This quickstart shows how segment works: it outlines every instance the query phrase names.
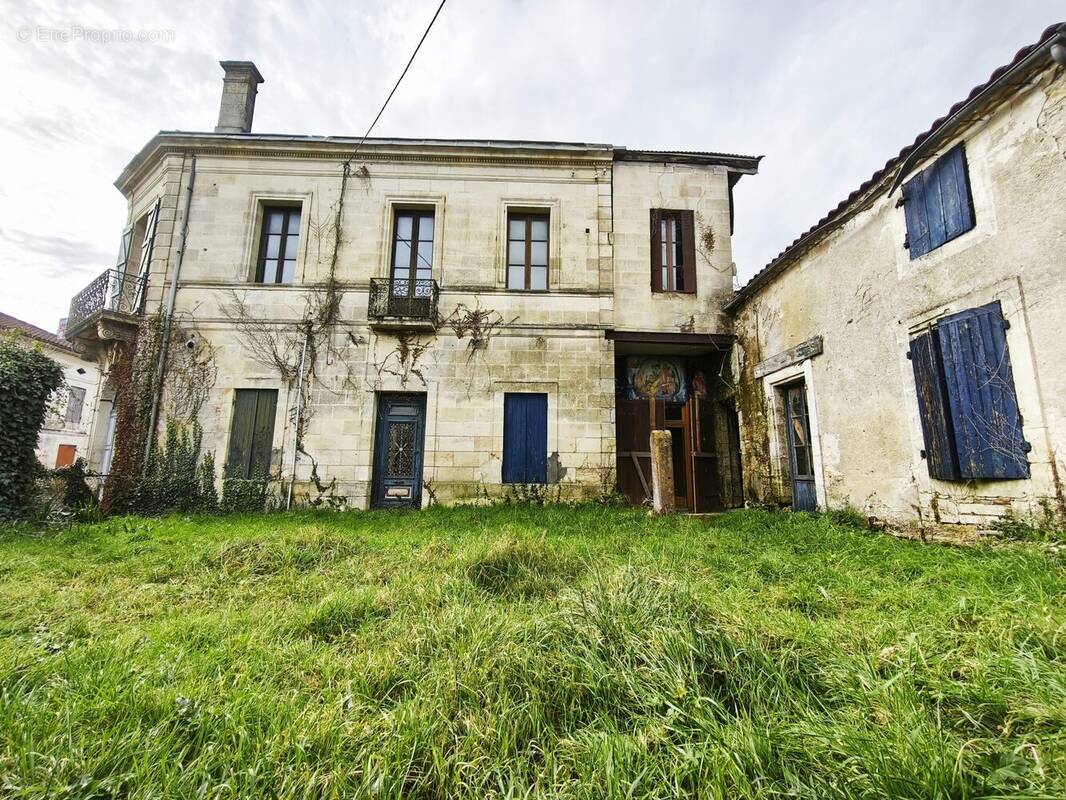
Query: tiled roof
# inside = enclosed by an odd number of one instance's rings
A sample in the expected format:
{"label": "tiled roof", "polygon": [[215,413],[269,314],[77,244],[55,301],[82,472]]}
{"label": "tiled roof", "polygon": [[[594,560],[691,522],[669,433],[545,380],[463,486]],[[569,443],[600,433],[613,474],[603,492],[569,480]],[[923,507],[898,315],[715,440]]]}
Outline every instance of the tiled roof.
{"label": "tiled roof", "polygon": [[887,161],[885,165],[785,249],[746,283],[734,296],[726,308],[735,307],[760,285],[787,266],[791,257],[807,244],[813,235],[842,220],[846,211],[872,187],[884,180],[891,171],[904,164],[909,156],[921,145],[932,136],[959,111],[985,91],[995,86],[997,82],[1039,48],[1047,48],[1051,39],[1066,34],[1066,23],[1056,23],[1045,29],[1037,41],[1018,50],[1011,62],[996,69],[987,80],[973,88],[966,98],[953,105],[948,113],[934,121],[928,129],[918,135],[913,142]]}
{"label": "tiled roof", "polygon": [[70,342],[53,333],[4,313],[0,311],[0,331],[10,329],[17,329],[34,339],[51,346],[72,353],[76,352]]}

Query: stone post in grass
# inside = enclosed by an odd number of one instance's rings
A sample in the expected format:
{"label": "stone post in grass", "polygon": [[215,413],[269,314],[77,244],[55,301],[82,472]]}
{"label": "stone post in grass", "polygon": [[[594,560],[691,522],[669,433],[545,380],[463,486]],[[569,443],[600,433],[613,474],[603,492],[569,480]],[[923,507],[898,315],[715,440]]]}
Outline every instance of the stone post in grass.
{"label": "stone post in grass", "polygon": [[672,467],[672,438],[670,432],[665,430],[652,430],[650,439],[653,512],[660,514],[670,513],[674,511],[674,479]]}

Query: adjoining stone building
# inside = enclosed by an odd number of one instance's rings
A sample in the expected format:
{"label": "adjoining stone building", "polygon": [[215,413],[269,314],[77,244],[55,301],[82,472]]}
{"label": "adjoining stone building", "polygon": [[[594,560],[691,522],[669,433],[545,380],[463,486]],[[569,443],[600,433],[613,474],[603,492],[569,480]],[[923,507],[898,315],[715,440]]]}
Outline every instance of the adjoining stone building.
{"label": "adjoining stone building", "polygon": [[[281,497],[359,507],[427,504],[519,492],[568,498],[595,495],[616,484],[637,503],[649,492],[649,434],[653,425],[675,431],[678,504],[685,509],[710,510],[740,505],[739,442],[728,373],[733,331],[723,308],[732,294],[732,188],[740,176],[757,172],[758,158],[714,153],[636,151],[604,144],[289,136],[250,133],[260,74],[250,62],[222,62],[226,77],[218,127],[211,133],[160,132],[135,156],[116,183],[130,207],[118,263],[73,300],[68,336],[101,360],[109,377],[101,396],[120,409],[114,437],[126,466],[138,460],[137,435],[161,436],[167,419],[203,428],[202,449],[213,451],[227,478],[271,477]],[[151,376],[161,364],[163,390],[130,389],[129,374]]]}
{"label": "adjoining stone building", "polygon": [[1064,511],[1063,479],[1066,472],[1066,360],[1062,337],[1066,323],[1066,102],[1066,25],[1048,27],[1038,42],[1023,49],[762,270],[729,304],[738,338],[739,390],[745,487],[749,501],[792,504],[796,508],[855,506],[876,517],[982,523],[1011,510],[1025,516]]}
{"label": "adjoining stone building", "polygon": [[36,455],[41,465],[50,469],[70,466],[79,458],[84,458],[88,464],[93,458],[89,448],[92,439],[100,374],[96,364],[82,357],[63,336],[63,321],[58,334],[48,331],[0,311],[0,333],[15,331],[42,348],[46,354],[60,364],[63,370],[65,385],[54,393],[50,400],[48,412],[38,436]]}

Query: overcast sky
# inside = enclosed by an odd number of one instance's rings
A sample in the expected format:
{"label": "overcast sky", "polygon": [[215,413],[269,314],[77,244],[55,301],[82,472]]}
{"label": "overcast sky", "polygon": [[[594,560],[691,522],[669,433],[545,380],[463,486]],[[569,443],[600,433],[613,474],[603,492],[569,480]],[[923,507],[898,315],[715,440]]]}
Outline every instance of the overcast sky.
{"label": "overcast sky", "polygon": [[[636,148],[710,150],[765,156],[758,176],[743,178],[737,187],[734,255],[742,280],[755,272],[977,84],[1064,13],[1060,3],[1034,0],[861,2],[554,0],[450,0],[373,135],[383,136],[537,139],[611,143]],[[53,330],[75,293],[113,262],[125,219],[125,201],[112,185],[120,170],[158,129],[213,130],[221,87],[220,59],[253,59],[262,73],[254,132],[361,135],[392,86],[439,0],[367,0],[357,3],[193,0],[90,3],[8,1],[0,50],[0,153],[0,310]],[[136,41],[105,41],[101,30],[127,30]]]}

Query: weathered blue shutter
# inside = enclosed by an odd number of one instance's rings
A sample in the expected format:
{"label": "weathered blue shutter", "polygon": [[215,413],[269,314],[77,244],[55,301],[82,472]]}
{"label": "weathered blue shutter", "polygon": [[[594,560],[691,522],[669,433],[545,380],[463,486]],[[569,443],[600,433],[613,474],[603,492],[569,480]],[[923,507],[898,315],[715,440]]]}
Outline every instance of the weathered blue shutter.
{"label": "weathered blue shutter", "polygon": [[926,219],[926,210],[924,196],[924,179],[923,174],[919,174],[905,184],[903,190],[904,207],[907,232],[907,244],[911,260],[921,256],[930,250],[928,226]]}
{"label": "weathered blue shutter", "polygon": [[939,188],[943,213],[945,242],[971,229],[974,224],[974,216],[968,181],[964,147],[960,144],[947,153],[937,162],[935,172]]}
{"label": "weathered blue shutter", "polygon": [[1022,435],[1022,424],[1005,335],[1006,327],[1000,304],[997,302],[951,315],[938,322],[937,330],[951,416],[953,423],[960,476],[965,479],[1017,479],[1029,477],[1029,467],[1026,454],[1029,448]]}
{"label": "weathered blue shutter", "polygon": [[547,394],[507,393],[504,399],[504,432],[503,483],[547,483]]}
{"label": "weathered blue shutter", "polygon": [[932,165],[904,184],[903,196],[908,245],[911,260],[917,258],[974,227],[974,213],[968,179],[964,147],[960,144],[941,157]]}
{"label": "weathered blue shutter", "polygon": [[925,206],[925,216],[928,227],[929,245],[929,251],[938,248],[947,240],[940,183],[937,176],[939,162],[922,172],[923,190],[923,198]]}
{"label": "weathered blue shutter", "polygon": [[909,356],[913,367],[928,470],[931,477],[946,480],[958,480],[959,469],[938,343],[935,333],[925,332],[911,341]]}

